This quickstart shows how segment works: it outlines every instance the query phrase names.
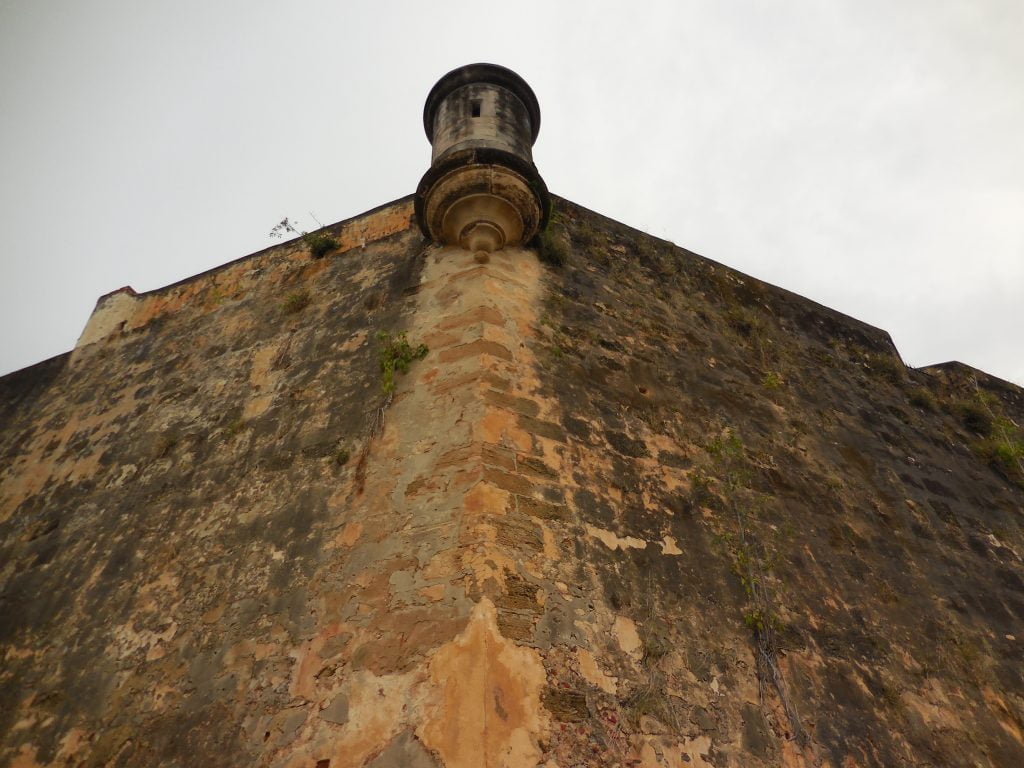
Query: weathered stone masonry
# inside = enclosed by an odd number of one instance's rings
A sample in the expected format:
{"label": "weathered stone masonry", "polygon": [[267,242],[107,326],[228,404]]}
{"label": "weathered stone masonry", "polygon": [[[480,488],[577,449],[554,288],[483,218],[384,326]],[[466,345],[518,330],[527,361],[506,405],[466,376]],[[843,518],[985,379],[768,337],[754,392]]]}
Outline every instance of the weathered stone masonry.
{"label": "weathered stone masonry", "polygon": [[[986,441],[1024,425],[1023,391],[958,363],[908,370],[884,332],[558,199],[541,245],[509,241],[491,252],[429,242],[412,196],[327,228],[338,248],[319,260],[297,239],[145,295],[124,289],[101,299],[75,351],[0,380],[0,766],[526,767],[625,766],[1009,766],[1024,763],[1024,477],[985,451]],[[516,234],[501,200],[459,210],[458,235],[474,246]],[[381,331],[429,348],[385,396],[377,360]],[[473,154],[465,182],[475,190],[480,166],[507,158]],[[542,219],[540,185],[524,201],[513,184],[510,196]],[[474,91],[457,103],[472,117]]]}

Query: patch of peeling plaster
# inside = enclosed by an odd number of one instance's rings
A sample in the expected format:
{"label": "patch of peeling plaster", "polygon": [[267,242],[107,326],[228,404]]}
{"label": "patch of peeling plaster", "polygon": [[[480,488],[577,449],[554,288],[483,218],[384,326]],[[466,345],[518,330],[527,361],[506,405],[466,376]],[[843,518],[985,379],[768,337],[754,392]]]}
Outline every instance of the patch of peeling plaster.
{"label": "patch of peeling plaster", "polygon": [[545,681],[545,672],[537,650],[518,646],[502,636],[497,626],[497,613],[493,603],[485,597],[474,609],[469,623],[463,633],[439,649],[429,662],[429,677],[438,690],[436,704],[427,712],[425,721],[418,733],[423,743],[441,757],[446,768],[478,768],[482,765],[509,768],[536,765],[542,755],[537,741],[546,727],[546,718],[541,705],[540,694]]}

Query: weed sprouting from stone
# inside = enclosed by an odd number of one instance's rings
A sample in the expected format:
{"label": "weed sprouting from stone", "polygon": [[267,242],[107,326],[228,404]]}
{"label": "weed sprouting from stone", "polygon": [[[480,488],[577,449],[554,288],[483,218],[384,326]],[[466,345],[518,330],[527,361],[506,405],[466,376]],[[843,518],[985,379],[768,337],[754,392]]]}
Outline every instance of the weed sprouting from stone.
{"label": "weed sprouting from stone", "polygon": [[659,662],[671,652],[672,646],[658,617],[663,614],[657,610],[655,585],[652,576],[648,574],[647,587],[642,596],[644,604],[642,608],[643,619],[639,627],[642,645],[641,665],[645,679],[621,704],[635,727],[640,727],[643,716],[653,717],[676,732],[680,732],[680,724],[667,688],[667,680]]}
{"label": "weed sprouting from stone", "polygon": [[981,436],[972,446],[974,452],[992,468],[1008,480],[1024,487],[1024,430],[1004,414],[1000,401],[995,396],[980,389],[975,381],[975,394],[972,400],[960,402],[958,408],[962,421],[967,427]]}
{"label": "weed sprouting from stone", "polygon": [[240,417],[234,419],[226,425],[225,430],[226,435],[230,437],[236,436],[245,429],[246,423],[244,419]]}
{"label": "weed sprouting from stone", "polygon": [[381,389],[386,395],[394,392],[396,372],[405,374],[413,361],[421,359],[426,356],[429,350],[425,343],[414,346],[410,344],[404,332],[393,335],[386,331],[380,331],[377,336],[380,346],[378,354],[379,366],[381,374]]}
{"label": "weed sprouting from stone", "polygon": [[287,295],[281,305],[281,309],[284,314],[289,315],[298,313],[309,305],[311,301],[309,293],[305,291],[295,291]]}
{"label": "weed sprouting from stone", "polygon": [[167,457],[178,443],[178,438],[175,433],[170,432],[163,435],[158,441],[154,452],[155,458],[160,459]]}
{"label": "weed sprouting from stone", "polygon": [[339,242],[321,226],[319,230],[312,232],[308,232],[299,228],[298,222],[285,217],[276,225],[272,229],[269,234],[270,238],[281,239],[287,234],[300,237],[302,241],[309,249],[311,258],[319,259],[340,246]]}
{"label": "weed sprouting from stone", "polygon": [[994,468],[1008,478],[1020,482],[1024,477],[1024,440],[1004,433],[979,442],[975,447],[978,454]]}
{"label": "weed sprouting from stone", "polygon": [[565,237],[559,233],[548,230],[544,230],[539,236],[538,256],[542,262],[557,268],[563,267],[568,259],[569,247]]}
{"label": "weed sprouting from stone", "polygon": [[584,221],[577,221],[573,234],[573,239],[585,250],[592,250],[601,246],[604,241],[604,238],[600,231]]}
{"label": "weed sprouting from stone", "polygon": [[711,492],[711,480],[703,469],[697,468],[690,474],[690,500],[694,507],[706,506],[713,501],[714,496]]}
{"label": "weed sprouting from stone", "polygon": [[961,420],[963,426],[975,434],[986,437],[992,434],[995,420],[992,409],[992,403],[987,400],[984,394],[977,392],[973,398],[960,401],[955,405],[955,409]]}
{"label": "weed sprouting from stone", "polygon": [[903,381],[905,374],[905,366],[897,359],[889,355],[873,354],[868,356],[867,361],[868,372],[883,379],[895,385],[899,385]]}
{"label": "weed sprouting from stone", "polygon": [[631,721],[633,726],[638,729],[641,725],[641,719],[645,716],[650,716],[670,726],[675,717],[673,713],[666,709],[666,698],[662,691],[652,684],[647,684],[638,688],[624,700],[623,706]]}
{"label": "weed sprouting from stone", "polygon": [[732,306],[725,312],[725,319],[728,325],[741,336],[745,338],[749,338],[758,335],[762,329],[762,324],[760,318],[755,314],[749,310],[741,306]]}
{"label": "weed sprouting from stone", "polygon": [[[404,332],[393,334],[387,331],[380,331],[377,335],[380,346],[378,352],[378,360],[381,377],[381,388],[384,395],[383,400],[370,411],[366,435],[356,456],[354,468],[354,487],[357,494],[361,494],[364,490],[368,458],[371,444],[374,439],[383,429],[385,412],[393,400],[395,385],[395,372],[403,373],[407,372],[412,362],[425,357],[429,350],[425,343],[414,346],[410,344]],[[350,458],[348,450],[341,445],[335,455],[335,459],[340,466],[346,464]]]}
{"label": "weed sprouting from stone", "polygon": [[207,299],[210,304],[214,306],[218,306],[228,298],[227,294],[220,286],[214,285],[209,291]]}
{"label": "weed sprouting from stone", "polygon": [[561,218],[556,213],[552,213],[546,226],[537,236],[536,243],[538,257],[541,262],[556,268],[562,268],[569,258],[570,247],[564,233],[564,226]]}
{"label": "weed sprouting from stone", "polygon": [[[729,428],[704,446],[710,460],[709,474],[714,474],[714,483],[725,509],[735,521],[735,531],[723,531],[720,535],[732,560],[732,568],[742,586],[749,605],[743,616],[744,623],[754,634],[760,691],[763,705],[766,685],[771,684],[775,689],[786,713],[798,743],[802,746],[808,743],[808,736],[801,723],[798,712],[789,697],[778,661],[780,621],[776,612],[767,576],[778,555],[768,551],[764,540],[756,535],[753,525],[766,501],[752,486],[752,469],[759,465],[756,456],[751,456],[737,433]],[[693,493],[711,494],[710,487],[700,490],[691,486]]]}
{"label": "weed sprouting from stone", "polygon": [[928,412],[934,412],[937,408],[937,403],[935,398],[929,390],[924,388],[917,388],[910,393],[908,399],[911,405]]}
{"label": "weed sprouting from stone", "polygon": [[338,241],[329,234],[322,232],[314,232],[303,235],[303,240],[309,248],[311,258],[316,259],[322,258],[332,251],[337,249],[339,245]]}

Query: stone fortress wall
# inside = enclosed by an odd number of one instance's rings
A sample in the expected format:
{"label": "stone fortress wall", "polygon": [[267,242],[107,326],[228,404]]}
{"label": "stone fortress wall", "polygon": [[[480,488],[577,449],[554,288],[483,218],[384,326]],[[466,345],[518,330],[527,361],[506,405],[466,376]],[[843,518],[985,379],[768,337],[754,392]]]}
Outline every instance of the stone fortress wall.
{"label": "stone fortress wall", "polygon": [[123,289],[101,298],[75,350],[0,380],[0,766],[272,766],[276,768],[573,768],[577,766],[1012,766],[1024,764],[1024,391],[957,363],[908,370],[885,332],[549,195],[528,153],[540,122],[536,99],[521,77],[494,65],[472,65],[445,75],[428,97],[424,126],[471,143],[435,157],[415,195],[156,291]]}
{"label": "stone fortress wall", "polygon": [[[1021,390],[955,364],[921,372],[904,368],[885,333],[557,199],[552,229],[566,248],[562,265],[542,264],[533,248],[508,249],[485,255],[427,243],[414,224],[409,198],[332,227],[341,247],[317,261],[295,240],[159,291],[104,297],[75,352],[1,379],[3,431],[0,501],[0,765],[528,766],[621,765],[1013,765],[1023,755],[1021,629],[1024,616],[1020,479],[986,461],[962,405],[979,399],[1007,419],[1024,423]],[[430,348],[385,396],[376,358],[381,330]],[[758,606],[778,639],[773,659],[759,661]],[[770,602],[752,599],[743,562],[754,561]]]}

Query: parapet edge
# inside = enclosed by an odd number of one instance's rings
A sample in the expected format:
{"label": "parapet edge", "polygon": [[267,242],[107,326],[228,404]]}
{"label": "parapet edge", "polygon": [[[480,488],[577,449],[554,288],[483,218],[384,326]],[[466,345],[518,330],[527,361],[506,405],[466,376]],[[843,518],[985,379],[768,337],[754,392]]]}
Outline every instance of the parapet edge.
{"label": "parapet edge", "polygon": [[576,209],[585,215],[596,217],[628,232],[633,236],[655,240],[717,270],[721,270],[734,279],[748,286],[756,286],[774,293],[778,301],[787,304],[795,311],[802,313],[809,321],[823,324],[827,323],[834,328],[840,327],[857,338],[870,352],[887,353],[895,357],[909,370],[928,375],[935,375],[940,372],[954,372],[960,375],[973,375],[981,386],[1019,397],[1024,408],[1024,387],[1000,378],[958,361],[952,361],[916,367],[907,365],[889,332],[797,293],[752,276],[664,239],[635,228],[565,198],[551,194],[552,211]]}

